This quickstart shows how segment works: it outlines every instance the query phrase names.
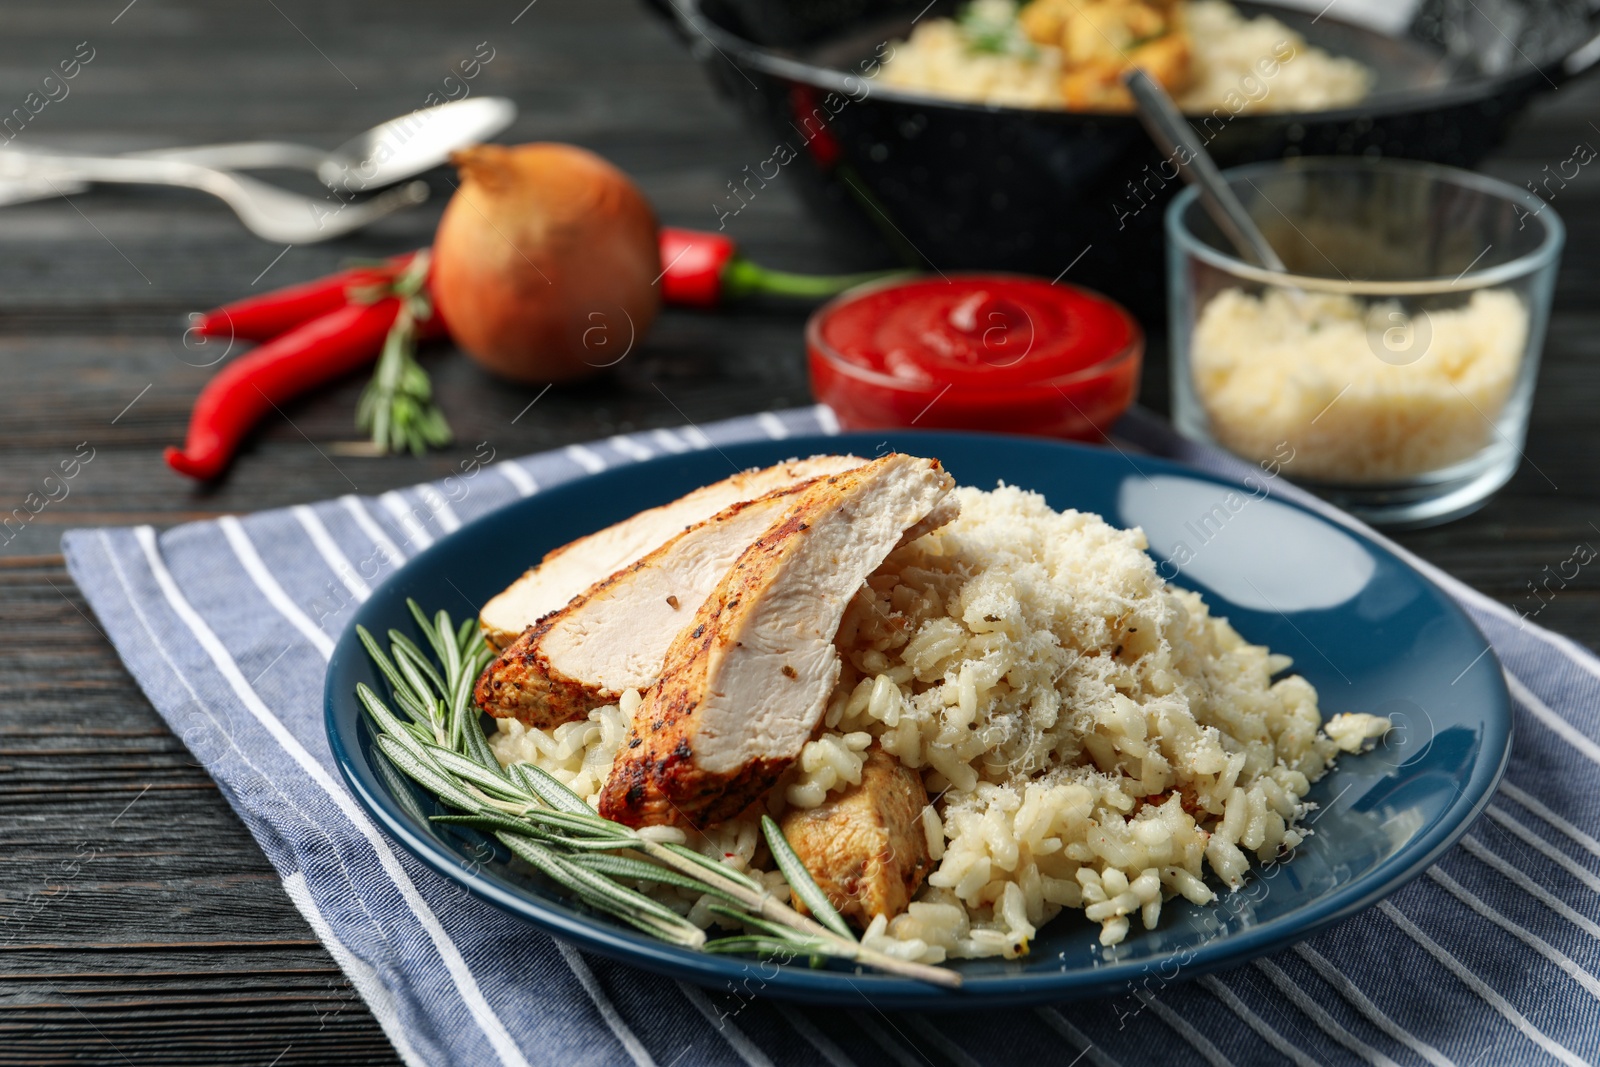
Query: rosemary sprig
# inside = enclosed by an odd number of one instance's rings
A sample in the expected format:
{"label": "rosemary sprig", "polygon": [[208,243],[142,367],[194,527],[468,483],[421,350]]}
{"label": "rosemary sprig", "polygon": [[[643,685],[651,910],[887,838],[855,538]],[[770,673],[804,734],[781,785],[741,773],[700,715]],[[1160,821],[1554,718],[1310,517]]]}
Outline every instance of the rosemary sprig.
{"label": "rosemary sprig", "polygon": [[425,286],[431,254],[425,249],[417,253],[402,274],[384,291],[374,293],[374,299],[392,295],[400,299],[399,311],[385,341],[373,378],[364,390],[358,404],[357,427],[368,433],[379,452],[410,450],[420,457],[428,448],[449,444],[453,434],[441,410],[435,405],[429,376],[415,358],[417,323],[432,315],[431,302]]}
{"label": "rosemary sprig", "polygon": [[[763,819],[763,832],[786,880],[816,918],[800,914],[757,880],[682,845],[654,840],[649,834],[601,817],[563,783],[532,763],[501,767],[487,743],[471,685],[493,654],[479,637],[476,619],[458,625],[442,610],[430,619],[414,601],[407,601],[427,649],[393,628],[386,651],[364,627],[357,627],[361,642],[388,683],[393,707],[364,683],[356,692],[376,732],[377,746],[392,766],[461,814],[433,816],[432,821],[482,831],[586,904],[666,942],[716,953],[753,953],[784,958],[839,959],[948,987],[960,986],[960,975],[946,968],[907,962],[862,946],[828,901],[772,819]],[[637,887],[662,884],[717,898],[710,910],[745,927],[744,934],[707,941],[705,931]]]}

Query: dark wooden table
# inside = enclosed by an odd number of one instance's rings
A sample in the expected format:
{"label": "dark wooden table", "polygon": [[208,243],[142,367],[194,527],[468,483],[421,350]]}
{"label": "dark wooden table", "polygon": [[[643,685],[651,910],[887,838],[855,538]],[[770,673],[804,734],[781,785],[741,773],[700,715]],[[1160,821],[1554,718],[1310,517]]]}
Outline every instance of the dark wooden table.
{"label": "dark wooden table", "polygon": [[[428,362],[462,445],[424,460],[349,456],[357,381],[295,404],[265,426],[222,486],[198,490],[163,467],[158,449],[181,440],[191,399],[211,372],[180,342],[182,315],[258,289],[312,277],[349,258],[426,244],[443,200],[379,225],[355,240],[288,250],[251,238],[219,203],[179,192],[107,189],[0,212],[0,512],[15,506],[84,441],[95,455],[70,489],[0,550],[0,1062],[30,1063],[394,1062],[385,1037],[283,893],[273,871],[195,761],[155,714],[117,659],[63,568],[58,537],[69,526],[187,521],[348,493],[373,493],[446,474],[478,440],[509,456],[623,431],[794,405],[808,400],[797,313],[669,314],[608,379],[550,393],[519,419],[535,392],[494,383],[463,358],[440,353]],[[511,138],[570,140],[601,152],[636,176],[668,222],[709,227],[722,185],[769,148],[721,105],[667,29],[632,0],[314,2],[278,0],[226,6],[174,0],[70,0],[8,11],[0,46],[0,115],[10,113],[60,60],[94,52],[64,98],[46,105],[19,135],[19,144],[128,149],[266,135],[325,143],[421,104],[482,41],[495,52],[472,88],[514,97],[523,110]],[[1600,266],[1600,180],[1587,168],[1555,198],[1571,230],[1525,463],[1514,482],[1476,516],[1401,541],[1494,597],[1531,613],[1541,605],[1530,592],[1583,542],[1600,543],[1594,461],[1600,442],[1600,307],[1592,298]],[[1600,82],[1566,87],[1537,106],[1486,169],[1520,183],[1569,158],[1578,142],[1599,143]],[[738,217],[733,233],[761,260],[794,269],[844,268],[780,180]],[[1550,598],[1537,621],[1600,645],[1600,577],[1588,569]],[[1160,407],[1167,393],[1158,367],[1146,380],[1146,401]]]}

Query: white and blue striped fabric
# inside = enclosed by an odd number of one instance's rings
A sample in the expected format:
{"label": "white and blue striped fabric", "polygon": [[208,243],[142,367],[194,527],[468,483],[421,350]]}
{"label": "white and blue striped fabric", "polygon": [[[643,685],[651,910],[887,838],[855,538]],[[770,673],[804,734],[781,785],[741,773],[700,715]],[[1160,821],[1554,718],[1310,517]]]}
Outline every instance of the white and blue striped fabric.
{"label": "white and blue striped fabric", "polygon": [[[1544,630],[1421,561],[1400,553],[1457,598],[1495,645],[1516,703],[1516,744],[1507,779],[1482,821],[1428,873],[1374,909],[1274,957],[1182,984],[1097,1001],[969,1015],[885,1014],[864,1001],[856,1010],[817,1011],[706,992],[584,955],[479,901],[400,852],[359,809],[340,781],[323,735],[322,678],[335,637],[377,581],[440,536],[504,503],[596,470],[720,443],[833,431],[826,409],[802,409],[596,442],[485,467],[453,505],[438,485],[180,526],[158,535],[151,527],[71,530],[62,542],[70,570],[132,674],[164,718],[206,766],[281,875],[287,893],[343,969],[408,1064],[584,1065],[589,1064],[873,1065],[1347,1063],[1492,1065],[1600,1062],[1600,792],[1600,726],[1600,661],[1569,640]],[[1122,445],[1241,475],[1234,460],[1179,438],[1161,421],[1135,411],[1118,427]],[[1286,486],[1284,493],[1351,527],[1355,522]]]}

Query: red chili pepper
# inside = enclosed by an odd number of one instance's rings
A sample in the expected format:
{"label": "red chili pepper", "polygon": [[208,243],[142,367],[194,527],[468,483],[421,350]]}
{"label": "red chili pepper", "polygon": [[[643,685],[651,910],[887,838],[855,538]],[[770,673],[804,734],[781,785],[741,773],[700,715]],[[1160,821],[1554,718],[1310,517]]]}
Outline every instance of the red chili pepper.
{"label": "red chili pepper", "polygon": [[737,254],[736,244],[731,238],[717,233],[706,233],[662,226],[659,235],[660,256],[663,267],[661,279],[662,297],[667,304],[710,309],[717,306],[721,293],[723,271]]}
{"label": "red chili pepper", "polygon": [[413,252],[394,257],[382,264],[356,267],[313,280],[227,304],[201,316],[192,329],[203,336],[259,342],[270,340],[314,319],[352,303],[351,290],[374,289],[391,284],[417,254]]}
{"label": "red chili pepper", "polygon": [[178,472],[203,481],[216,478],[226,469],[242,439],[263,415],[292,398],[376,360],[399,310],[400,300],[390,296],[371,304],[348,304],[297,327],[229,363],[208,382],[194,406],[184,450],[168,447],[164,453],[167,463]]}
{"label": "red chili pepper", "polygon": [[[664,268],[661,279],[663,300],[671,305],[713,310],[726,300],[758,295],[811,299],[825,298],[861,283],[887,276],[888,272],[825,276],[797,274],[766,269],[741,256],[733,240],[723,234],[663,226],[659,239],[660,257]],[[379,266],[360,267],[223,306],[202,316],[193,329],[204,336],[264,342],[352,302],[352,290],[376,289],[393,283],[417,253],[407,253]],[[417,340],[422,341],[448,337],[448,327],[436,307],[430,317],[417,323]]]}
{"label": "red chili pepper", "polygon": [[[832,92],[820,98],[816,87],[797,83],[791,85],[789,96],[791,115],[791,127],[799,134],[816,163],[825,170],[831,170],[843,155],[842,147],[828,124],[829,116],[838,112],[848,101]],[[827,107],[829,100],[839,100],[838,107]]]}
{"label": "red chili pepper", "polygon": [[667,304],[706,309],[716,308],[723,300],[759,295],[813,299],[824,298],[868,281],[877,280],[899,272],[873,272],[845,275],[809,275],[775,271],[759,266],[740,254],[734,241],[723,234],[668,227],[661,228],[659,242],[663,269],[661,280],[663,301]]}

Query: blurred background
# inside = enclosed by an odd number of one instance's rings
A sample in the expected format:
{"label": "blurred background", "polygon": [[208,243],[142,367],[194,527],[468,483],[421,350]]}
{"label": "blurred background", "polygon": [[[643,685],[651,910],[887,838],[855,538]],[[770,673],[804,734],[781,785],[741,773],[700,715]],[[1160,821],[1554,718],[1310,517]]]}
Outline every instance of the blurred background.
{"label": "blurred background", "polygon": [[[282,0],[232,7],[138,0],[129,5],[64,3],[7,12],[0,91],[18,109],[59,61],[93,52],[63,98],[49,102],[12,137],[17,147],[113,151],[269,136],[331,147],[358,130],[451,95],[507,95],[521,112],[501,141],[561,140],[592,148],[634,177],[666,223],[724,231],[766,265],[802,271],[850,270],[897,263],[879,228],[821,223],[804,198],[803,161],[784,170],[729,217],[729,185],[772,156],[774,136],[761,120],[712,89],[693,51],[720,82],[740,80],[733,64],[705,40],[686,42],[659,7],[628,0],[536,0],[531,4],[303,4]],[[360,380],[297,401],[263,428],[228,482],[197,490],[152,464],[155,451],[180,439],[188,408],[216,358],[183,345],[184,316],[240,296],[324,274],[356,258],[407,250],[427,243],[453,184],[439,169],[430,201],[336,242],[286,248],[247,235],[224,204],[187,191],[121,186],[0,209],[0,308],[7,384],[0,415],[15,462],[0,474],[0,493],[27,493],[29,453],[52,455],[91,436],[101,453],[90,476],[0,552],[52,553],[61,525],[106,509],[96,493],[116,493],[120,506],[156,522],[310,499],[350,485],[307,443],[358,438],[349,422]],[[644,426],[680,423],[808,402],[799,309],[745,306],[710,314],[668,309],[636,351],[600,380],[555,389],[514,422],[537,391],[490,381],[474,364],[433,351],[424,358],[457,429],[457,449],[484,439],[509,455]],[[1600,80],[1576,80],[1538,95],[1480,167],[1519,186],[1540,184],[1590,135]],[[1577,305],[1594,281],[1586,263],[1569,255],[1559,285],[1553,322],[1533,433],[1541,467],[1557,485],[1567,462],[1561,442],[1565,397],[1587,394],[1589,326]],[[1168,390],[1162,331],[1160,262],[1149,262],[1142,318],[1151,336],[1140,402],[1164,412]],[[1591,244],[1594,177],[1586,170],[1552,188],[1576,249]],[[454,462],[443,452],[421,461],[366,461],[356,482],[371,492],[441,474]],[[1102,248],[1072,266],[1068,281],[1114,292],[1126,288],[1127,264],[1104,262]],[[1041,230],[1087,214],[1111,216],[1103,205],[1062,203]],[[1340,0],[1330,12],[1353,20],[1398,9]],[[317,184],[308,175],[272,174],[273,180],[314,193]],[[458,63],[492,54],[465,83]]]}

